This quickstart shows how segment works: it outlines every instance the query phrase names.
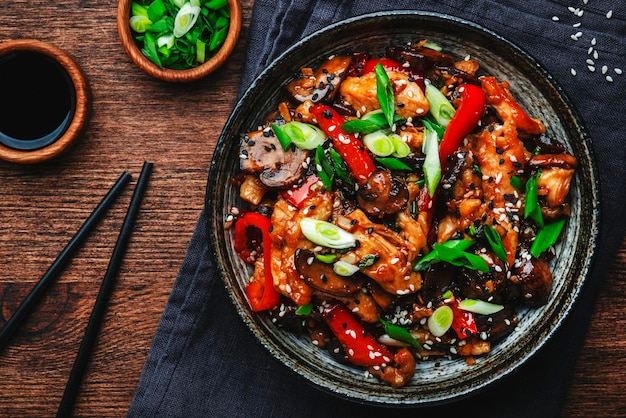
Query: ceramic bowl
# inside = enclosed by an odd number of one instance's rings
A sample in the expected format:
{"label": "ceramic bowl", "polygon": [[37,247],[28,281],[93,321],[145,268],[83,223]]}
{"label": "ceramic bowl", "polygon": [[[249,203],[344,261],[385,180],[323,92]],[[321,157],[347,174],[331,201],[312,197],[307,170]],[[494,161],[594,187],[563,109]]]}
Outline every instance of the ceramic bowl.
{"label": "ceramic bowl", "polygon": [[[509,41],[475,24],[452,17],[432,13],[399,11],[370,14],[346,20],[328,27],[300,41],[283,53],[258,76],[236,106],[225,126],[215,151],[209,175],[206,199],[209,240],[226,287],[239,314],[255,336],[279,361],[321,389],[342,397],[363,403],[399,406],[431,405],[447,402],[473,394],[514,371],[542,347],[567,316],[586,278],[593,256],[598,224],[598,202],[597,175],[586,131],[576,113],[551,76],[533,59]],[[275,109],[282,93],[281,89],[302,66],[315,66],[332,54],[366,51],[383,52],[386,46],[427,39],[435,42],[457,57],[471,56],[479,61],[484,72],[510,82],[513,94],[531,114],[540,114],[547,127],[548,133],[564,141],[569,151],[577,156],[580,164],[571,189],[571,216],[558,249],[558,256],[551,262],[555,280],[549,302],[541,308],[519,312],[519,328],[494,346],[490,354],[477,358],[474,366],[468,366],[463,359],[441,359],[437,368],[432,361],[418,362],[415,377],[407,386],[396,389],[365,375],[362,370],[335,362],[325,351],[317,349],[305,338],[281,331],[271,323],[267,316],[251,312],[243,291],[251,272],[233,251],[233,232],[223,228],[230,206],[242,207],[237,190],[229,182],[238,169],[238,136],[253,129],[263,120],[267,109]]]}
{"label": "ceramic bowl", "polygon": [[[28,164],[40,163],[52,159],[65,152],[81,135],[86,127],[91,109],[91,90],[86,78],[80,67],[69,54],[52,44],[34,39],[17,39],[0,43],[0,61],[13,60],[16,56],[33,55],[52,62],[57,65],[64,80],[56,79],[55,83],[61,83],[66,87],[54,86],[50,88],[67,88],[66,92],[70,101],[69,110],[65,119],[56,129],[36,139],[23,140],[0,133],[0,158],[13,163]],[[41,121],[33,120],[32,114],[21,117],[25,124],[36,124]],[[24,73],[34,76],[41,68],[23,68]],[[8,98],[5,90],[0,100],[18,100]],[[37,61],[31,67],[42,65],[41,61]],[[40,97],[44,95],[41,91],[37,91]],[[3,103],[10,106],[15,103]]]}
{"label": "ceramic bowl", "polygon": [[225,62],[235,48],[240,32],[242,21],[241,5],[239,0],[228,0],[228,4],[230,9],[230,26],[225,41],[216,53],[209,60],[198,66],[190,69],[181,70],[161,68],[148,59],[141,51],[133,37],[133,33],[130,27],[129,21],[131,13],[132,0],[120,0],[118,4],[117,15],[117,22],[118,34],[123,47],[130,58],[138,67],[153,77],[170,82],[191,82],[202,78],[213,72]]}

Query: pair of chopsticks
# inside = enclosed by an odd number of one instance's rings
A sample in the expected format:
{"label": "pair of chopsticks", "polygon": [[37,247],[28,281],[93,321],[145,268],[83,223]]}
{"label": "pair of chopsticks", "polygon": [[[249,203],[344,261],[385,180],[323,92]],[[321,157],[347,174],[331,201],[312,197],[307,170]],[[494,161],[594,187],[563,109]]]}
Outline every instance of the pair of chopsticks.
{"label": "pair of chopsticks", "polygon": [[[104,277],[82,341],[72,369],[56,417],[68,417],[72,412],[77,394],[111,294],[137,215],[148,181],[152,166],[151,162],[144,162],[141,172]],[[0,332],[0,351],[5,348],[12,335],[40,300],[48,287],[56,278],[77,249],[84,241],[95,225],[103,216],[127,183],[132,177],[125,171],[116,182],[55,260],[4,326]]]}

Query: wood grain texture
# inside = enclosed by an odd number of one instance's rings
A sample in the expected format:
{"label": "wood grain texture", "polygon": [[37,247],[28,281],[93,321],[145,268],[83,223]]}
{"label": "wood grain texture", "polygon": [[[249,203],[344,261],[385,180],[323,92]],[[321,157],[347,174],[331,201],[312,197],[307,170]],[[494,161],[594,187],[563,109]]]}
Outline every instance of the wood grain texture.
{"label": "wood grain texture", "polygon": [[[133,65],[120,44],[117,32],[115,2],[100,0],[15,0],[0,2],[0,40],[34,38],[53,43],[75,57],[90,83],[93,97],[92,113],[85,134],[65,155],[40,165],[22,166],[0,162],[0,326],[6,320],[124,170],[131,172],[134,179],[96,228],[4,352],[0,353],[0,416],[53,416],[58,406],[143,161],[154,162],[154,170],[81,391],[75,411],[77,416],[124,417],[132,398],[155,331],[204,201],[206,179],[215,143],[234,104],[243,59],[253,0],[242,0],[243,24],[241,37],[226,65],[203,80],[187,84],[168,83],[152,78]],[[622,283],[626,277],[626,241],[602,289],[585,346],[578,362],[564,416],[621,416],[626,408],[626,342],[614,330],[625,322]]]}

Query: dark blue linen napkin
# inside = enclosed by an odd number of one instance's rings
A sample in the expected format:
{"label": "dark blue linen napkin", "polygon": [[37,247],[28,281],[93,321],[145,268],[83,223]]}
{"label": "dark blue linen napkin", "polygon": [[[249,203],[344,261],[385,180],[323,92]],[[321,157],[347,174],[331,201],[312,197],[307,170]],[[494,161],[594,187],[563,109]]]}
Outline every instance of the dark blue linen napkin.
{"label": "dark blue linen napkin", "polygon": [[452,404],[418,409],[388,409],[363,405],[340,399],[314,388],[276,360],[259,344],[237,314],[228,297],[210,255],[202,213],[157,331],[128,415],[133,417],[180,416],[225,417],[289,417],[392,416],[397,417],[462,414],[505,417],[556,417],[560,414],[577,354],[584,338],[599,287],[624,237],[624,224],[620,213],[625,205],[626,153],[624,112],[620,110],[626,85],[621,71],[626,65],[626,3],[599,0],[577,5],[562,1],[528,0],[524,1],[510,0],[421,1],[417,0],[357,1],[319,0],[315,1],[255,0],[249,37],[246,66],[242,75],[241,91],[248,86],[258,72],[287,47],[304,36],[335,21],[372,11],[399,9],[427,10],[457,16],[477,23],[511,40],[539,61],[556,79],[581,113],[589,131],[600,172],[602,221],[596,260],[589,279],[573,311],[550,342],[519,370],[477,395]]}

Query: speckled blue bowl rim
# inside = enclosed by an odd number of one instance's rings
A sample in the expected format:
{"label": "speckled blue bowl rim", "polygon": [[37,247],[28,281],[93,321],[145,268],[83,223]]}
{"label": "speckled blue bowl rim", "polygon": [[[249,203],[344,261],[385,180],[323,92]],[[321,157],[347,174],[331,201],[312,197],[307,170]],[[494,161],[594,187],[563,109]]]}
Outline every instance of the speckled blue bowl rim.
{"label": "speckled blue bowl rim", "polygon": [[[324,391],[356,402],[393,407],[429,406],[455,401],[479,392],[515,371],[539,350],[557,330],[571,310],[580,293],[593,262],[600,224],[599,178],[589,136],[578,112],[556,81],[532,56],[505,38],[473,22],[449,15],[432,12],[399,10],[365,14],[332,24],[300,40],[284,52],[259,74],[237,103],[225,125],[213,155],[209,172],[206,193],[206,219],[209,249],[217,262],[221,277],[235,307],[245,323],[260,342],[276,359],[306,381]],[[534,315],[539,326],[521,330],[504,340],[515,338],[515,344],[509,344],[498,353],[495,361],[490,361],[491,354],[449,379],[444,376],[430,387],[428,382],[418,387],[411,384],[399,389],[393,389],[384,383],[359,380],[363,370],[337,365],[324,352],[301,348],[298,341],[292,342],[293,336],[278,329],[261,315],[255,314],[249,309],[243,289],[246,280],[232,250],[232,232],[223,230],[224,221],[230,205],[236,200],[236,193],[229,189],[228,176],[238,170],[238,135],[256,127],[268,108],[250,115],[250,105],[276,76],[277,68],[286,67],[288,62],[315,42],[359,25],[388,26],[395,21],[431,24],[425,30],[419,25],[415,25],[413,40],[421,39],[420,34],[433,31],[449,37],[452,29],[462,32],[464,37],[489,43],[486,49],[506,52],[511,57],[518,59],[523,71],[539,78],[530,82],[539,84],[545,89],[549,104],[559,120],[554,127],[576,133],[566,144],[574,149],[580,164],[572,189],[577,207],[575,218],[584,218],[582,222],[569,222],[565,241],[577,243],[574,248],[568,248],[568,265],[563,272],[564,283],[544,313]],[[320,362],[333,371],[318,366]],[[427,380],[430,376],[419,375]],[[334,374],[336,368],[343,370]],[[555,275],[555,282],[561,277]],[[494,353],[499,349],[496,343]]]}

